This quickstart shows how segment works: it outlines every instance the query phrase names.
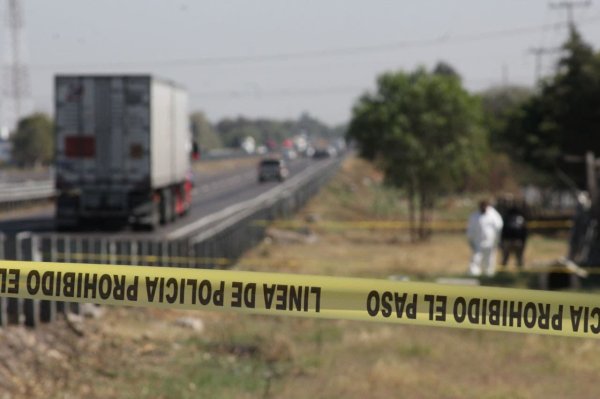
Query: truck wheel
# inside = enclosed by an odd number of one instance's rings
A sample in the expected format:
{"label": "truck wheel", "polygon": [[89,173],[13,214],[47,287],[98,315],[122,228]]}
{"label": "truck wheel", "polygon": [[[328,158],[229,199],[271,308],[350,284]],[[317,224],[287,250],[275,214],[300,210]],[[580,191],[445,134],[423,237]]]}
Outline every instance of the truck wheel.
{"label": "truck wheel", "polygon": [[152,231],[157,229],[160,225],[161,224],[160,205],[160,199],[157,201],[153,201],[151,211],[149,217],[150,220],[148,224],[146,224],[147,228]]}
{"label": "truck wheel", "polygon": [[160,200],[160,196],[157,198],[152,198],[151,207],[149,213],[142,216],[135,220],[132,226],[133,230],[153,231],[159,228],[161,220]]}

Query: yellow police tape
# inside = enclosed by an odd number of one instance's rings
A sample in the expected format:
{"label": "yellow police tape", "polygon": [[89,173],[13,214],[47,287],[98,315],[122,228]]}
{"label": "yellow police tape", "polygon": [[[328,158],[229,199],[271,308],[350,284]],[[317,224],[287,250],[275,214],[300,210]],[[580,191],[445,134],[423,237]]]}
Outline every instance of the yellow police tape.
{"label": "yellow police tape", "polygon": [[523,332],[578,337],[600,337],[600,297],[596,295],[489,287],[477,287],[367,279],[233,271],[155,267],[52,263],[15,261],[0,261],[0,296],[44,300],[51,300],[133,306],[148,306],[184,309],[233,310],[251,314],[284,315],[319,318],[390,322],[394,323],[514,332]]}
{"label": "yellow police tape", "polygon": [[[394,220],[346,221],[318,221],[311,223],[294,220],[271,221],[265,220],[258,220],[253,223],[259,226],[270,226],[282,228],[298,228],[312,226],[327,230],[355,230],[366,229],[373,230],[377,229],[400,230],[410,228],[411,222],[404,220]],[[527,223],[527,227],[533,230],[556,229],[568,229],[572,227],[573,223],[569,220],[532,220]],[[424,228],[432,230],[440,230],[449,231],[466,230],[466,222],[455,220],[438,220],[424,224]]]}

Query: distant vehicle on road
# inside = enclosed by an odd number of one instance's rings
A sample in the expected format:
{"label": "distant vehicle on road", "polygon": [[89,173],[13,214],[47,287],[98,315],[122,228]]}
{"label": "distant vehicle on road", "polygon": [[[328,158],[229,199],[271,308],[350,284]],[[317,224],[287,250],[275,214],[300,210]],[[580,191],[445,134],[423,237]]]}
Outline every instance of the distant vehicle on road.
{"label": "distant vehicle on road", "polygon": [[330,146],[316,148],[313,154],[313,158],[316,159],[321,159],[333,157],[337,156],[337,151],[334,147],[330,145]]}
{"label": "distant vehicle on road", "polygon": [[56,228],[74,228],[94,220],[117,220],[135,225],[153,228],[162,223],[166,223],[187,212],[191,203],[191,161],[192,143],[188,119],[187,94],[183,89],[170,82],[144,75],[72,76],[56,76],[55,86],[56,144],[55,155],[57,200],[56,213]]}
{"label": "distant vehicle on road", "polygon": [[298,158],[298,156],[297,152],[293,149],[285,149],[281,152],[283,153],[283,157],[287,160],[291,160],[290,161]]}
{"label": "distant vehicle on road", "polygon": [[285,180],[289,176],[289,171],[284,160],[280,158],[268,158],[260,161],[258,171],[258,180],[260,183],[272,180],[281,181]]}

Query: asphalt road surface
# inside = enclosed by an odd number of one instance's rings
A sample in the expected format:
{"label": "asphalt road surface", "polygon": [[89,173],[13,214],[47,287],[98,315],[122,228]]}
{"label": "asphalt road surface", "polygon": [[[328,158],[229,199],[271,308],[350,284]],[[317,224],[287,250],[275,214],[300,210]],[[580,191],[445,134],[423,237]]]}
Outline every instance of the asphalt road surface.
{"label": "asphalt road surface", "polygon": [[[257,167],[250,168],[244,167],[219,174],[208,176],[195,176],[192,206],[187,215],[152,232],[136,231],[127,226],[85,226],[85,231],[72,232],[72,234],[102,236],[102,235],[113,236],[117,233],[120,237],[151,238],[164,238],[176,236],[184,231],[189,230],[189,226],[204,217],[219,211],[237,203],[252,199],[276,186],[279,182],[258,183],[257,172]],[[18,215],[0,220],[0,232],[11,235],[21,231],[44,232],[54,232],[54,206],[50,205],[29,210],[21,210]],[[320,162],[310,159],[300,158],[288,163],[291,177],[299,173],[315,162]]]}

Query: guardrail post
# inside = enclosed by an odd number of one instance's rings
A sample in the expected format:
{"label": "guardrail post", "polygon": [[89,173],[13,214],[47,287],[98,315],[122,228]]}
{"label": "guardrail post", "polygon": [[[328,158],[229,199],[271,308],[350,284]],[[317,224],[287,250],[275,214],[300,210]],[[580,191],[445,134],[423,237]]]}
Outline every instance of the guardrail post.
{"label": "guardrail post", "polygon": [[182,241],[178,240],[173,243],[175,251],[174,258],[173,256],[172,266],[175,267],[185,267],[185,262],[188,260],[185,257],[184,249],[182,245]]}
{"label": "guardrail post", "polygon": [[0,300],[0,327],[6,327],[8,324],[8,303],[7,298],[1,297]]}
{"label": "guardrail post", "polygon": [[172,241],[170,242],[169,243],[169,252],[170,256],[169,265],[171,267],[177,267],[179,264],[179,251],[180,249],[177,241]]}
{"label": "guardrail post", "polygon": [[188,269],[193,267],[193,255],[194,257],[193,250],[193,246],[190,246],[190,244],[188,240],[183,240],[181,241],[183,248],[184,255],[186,258],[184,263]]}
{"label": "guardrail post", "polygon": [[85,263],[86,263],[84,258],[83,249],[83,238],[79,237],[75,239],[75,252],[74,257],[76,262]]}
{"label": "guardrail post", "polygon": [[210,268],[215,268],[216,266],[216,262],[218,255],[217,245],[217,241],[215,237],[211,237],[206,239],[207,244],[208,242],[209,248],[209,255],[207,261],[207,266]]}
{"label": "guardrail post", "polygon": [[200,251],[199,250],[200,245],[198,244],[192,244],[191,250],[192,254],[191,262],[190,267],[195,268],[199,267],[198,266],[198,259],[200,255],[199,254]]}
{"label": "guardrail post", "polygon": [[148,245],[148,243],[145,239],[144,241],[140,241],[140,255],[141,265],[147,265],[147,261],[148,249],[147,251]]}
{"label": "guardrail post", "polygon": [[[0,297],[0,327],[4,327],[8,324],[7,305],[7,298],[4,297]],[[0,231],[0,259],[5,259],[6,253],[5,248],[6,242],[5,235]]]}
{"label": "guardrail post", "polygon": [[[22,314],[22,309],[23,303],[22,299],[18,298],[5,298],[6,302],[6,320],[7,324],[19,324],[20,318]],[[17,250],[16,251],[17,244],[15,235],[10,235],[6,237],[5,246],[5,258],[9,260],[17,260],[16,254]]]}
{"label": "guardrail post", "polygon": [[[0,327],[4,327],[8,324],[7,309],[7,298],[0,297]],[[0,231],[0,259],[5,259],[5,255],[6,253],[5,248],[6,242],[5,235]]]}
{"label": "guardrail post", "polygon": [[[75,246],[75,251],[77,251],[77,243],[70,236],[66,236],[65,239],[65,248],[68,248],[69,259],[68,260],[69,262],[72,261],[72,256],[76,256],[78,253],[73,254],[72,247],[73,243]],[[65,304],[65,313],[69,313],[80,314],[80,304],[76,302],[69,302]]]}
{"label": "guardrail post", "polygon": [[160,266],[166,267],[168,263],[168,242],[164,241],[162,241],[160,245],[161,247],[161,265],[157,265]]}
{"label": "guardrail post", "polygon": [[116,254],[117,250],[116,248],[116,244],[114,240],[110,240],[109,242],[108,249],[109,263],[112,264],[117,264]]}
{"label": "guardrail post", "polygon": [[173,267],[177,265],[176,261],[177,259],[177,242],[169,241],[168,244],[168,249],[169,259],[168,263],[169,267]]}
{"label": "guardrail post", "polygon": [[130,241],[129,249],[131,261],[132,266],[133,265],[138,265],[138,242],[136,241]]}
{"label": "guardrail post", "polygon": [[23,301],[19,298],[7,298],[6,310],[6,316],[7,324],[20,324],[23,306]]}
{"label": "guardrail post", "polygon": [[158,266],[158,264],[157,260],[160,259],[160,244],[156,241],[151,241],[151,252],[153,257],[151,258],[152,260],[151,266]]}
{"label": "guardrail post", "polygon": [[57,239],[55,235],[51,235],[50,238],[50,248],[49,257],[51,262],[57,262]]}
{"label": "guardrail post", "polygon": [[107,262],[108,258],[108,240],[103,238],[100,238],[99,243],[99,263],[104,264],[109,263]]}
{"label": "guardrail post", "polygon": [[[50,240],[50,260],[53,262],[57,262],[58,258],[59,248],[58,242],[59,242],[57,235],[51,235]],[[61,301],[56,301],[56,310],[57,314],[62,314],[65,310],[65,302]],[[64,244],[64,238],[62,243]],[[64,254],[63,256],[63,262],[64,260]]]}
{"label": "guardrail post", "polygon": [[[55,320],[56,316],[57,303],[55,301],[45,300],[41,300],[39,304],[39,318],[41,322],[51,322]],[[40,262],[43,260],[42,255],[40,237],[34,234],[31,238],[32,261]]]}
{"label": "guardrail post", "polygon": [[[21,232],[16,235],[16,254],[17,260],[27,260],[29,261],[34,260],[34,247],[33,249],[34,241],[31,232]],[[36,299],[24,299],[23,302],[24,324],[28,327],[36,327],[40,321],[40,301]],[[29,244],[29,251],[23,251],[23,244]]]}

